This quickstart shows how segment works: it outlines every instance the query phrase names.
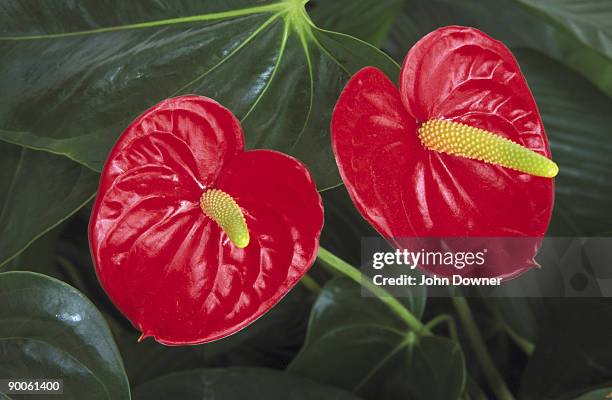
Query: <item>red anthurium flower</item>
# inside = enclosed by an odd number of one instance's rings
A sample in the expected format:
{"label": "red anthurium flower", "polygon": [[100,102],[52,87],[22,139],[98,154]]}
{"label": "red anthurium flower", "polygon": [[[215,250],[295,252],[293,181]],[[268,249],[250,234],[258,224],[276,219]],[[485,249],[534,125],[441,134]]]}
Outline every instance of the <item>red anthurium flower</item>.
{"label": "red anthurium flower", "polygon": [[113,149],[104,167],[89,227],[90,244],[98,277],[113,302],[144,335],[165,344],[197,344],[225,337],[248,325],[272,307],[293,287],[314,262],[323,221],[321,199],[307,170],[298,160],[278,152],[265,150],[244,151],[243,134],[239,122],[230,111],[208,98],[191,95],[166,100],[149,109],[126,129]]}
{"label": "red anthurium flower", "polygon": [[[378,69],[366,68],[358,72],[346,86],[335,108],[332,123],[332,138],[335,155],[344,183],[361,214],[385,237],[398,247],[418,249],[425,244],[430,250],[432,242],[422,238],[445,237],[519,237],[527,239],[514,242],[503,239],[483,239],[480,247],[488,249],[484,267],[465,267],[460,273],[465,276],[513,277],[533,266],[533,260],[548,226],[553,205],[553,178],[559,169],[550,159],[548,142],[535,102],[517,63],[510,51],[501,43],[473,28],[451,26],[434,31],[418,42],[407,55],[401,70],[399,89]],[[458,273],[455,269],[422,266],[427,272],[444,275]],[[450,246],[437,239],[437,247]],[[478,239],[471,239],[472,245],[478,244]]]}

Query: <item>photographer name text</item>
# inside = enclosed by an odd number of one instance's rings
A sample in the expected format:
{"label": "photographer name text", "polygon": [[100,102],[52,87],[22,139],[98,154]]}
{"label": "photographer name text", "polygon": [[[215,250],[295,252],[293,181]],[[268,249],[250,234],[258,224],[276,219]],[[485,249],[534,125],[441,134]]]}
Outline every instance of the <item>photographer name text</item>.
{"label": "photographer name text", "polygon": [[488,286],[500,286],[502,278],[474,277],[464,277],[460,275],[453,275],[451,277],[428,276],[422,275],[419,277],[408,275],[404,275],[393,277],[386,277],[382,275],[374,275],[372,278],[372,282],[378,286],[446,286],[451,285],[456,286],[465,285]]}

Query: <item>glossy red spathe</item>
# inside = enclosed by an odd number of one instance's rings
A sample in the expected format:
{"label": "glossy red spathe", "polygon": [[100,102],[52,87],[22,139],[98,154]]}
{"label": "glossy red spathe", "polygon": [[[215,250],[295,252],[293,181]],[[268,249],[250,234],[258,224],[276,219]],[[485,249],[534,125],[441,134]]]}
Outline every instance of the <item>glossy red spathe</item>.
{"label": "glossy red spathe", "polygon": [[[549,223],[553,205],[554,180],[538,177],[480,161],[432,151],[423,146],[417,134],[420,125],[429,120],[442,119],[462,123],[498,134],[550,158],[549,146],[536,104],[517,63],[509,50],[500,42],[473,28],[453,26],[435,30],[415,44],[406,57],[401,70],[398,89],[379,69],[368,67],[355,74],[344,90],[335,108],[332,121],[332,137],[334,152],[342,178],[356,206],[364,217],[385,237],[398,247],[409,247],[419,251],[424,242],[431,249],[430,237],[532,237],[511,249],[507,248],[508,240],[483,240],[481,248],[488,248],[486,268],[465,267],[462,271],[424,268],[428,272],[443,275],[459,273],[465,276],[479,276],[511,278],[534,266],[533,261]],[[416,238],[405,241],[395,238]]]}
{"label": "glossy red spathe", "polygon": [[[314,262],[323,221],[323,211],[320,197],[306,168],[296,159],[275,151],[263,150],[244,151],[243,133],[239,122],[230,111],[208,98],[190,95],[165,100],[145,112],[126,129],[114,147],[104,167],[89,227],[90,244],[98,278],[113,302],[145,337],[152,336],[159,342],[171,345],[203,343],[225,337],[248,325],[272,307],[293,287]],[[245,248],[237,248],[218,225],[204,214],[199,204],[200,197],[206,189],[219,189],[230,195],[241,208],[249,230],[250,242]]]}

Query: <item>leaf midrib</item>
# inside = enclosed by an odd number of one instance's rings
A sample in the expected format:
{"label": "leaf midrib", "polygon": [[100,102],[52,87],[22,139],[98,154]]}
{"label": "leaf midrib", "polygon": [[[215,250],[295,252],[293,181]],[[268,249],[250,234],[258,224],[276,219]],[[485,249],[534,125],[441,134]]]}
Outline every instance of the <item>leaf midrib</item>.
{"label": "leaf midrib", "polygon": [[197,77],[192,80],[173,93],[170,97],[176,96],[183,92],[188,88],[205,78],[208,74],[212,72],[229,60],[243,49],[278,18],[280,14],[278,12],[265,21],[243,41],[233,50],[225,56],[218,62]]}
{"label": "leaf midrib", "polygon": [[280,0],[279,2],[263,6],[257,6],[249,7],[233,10],[182,17],[159,20],[131,24],[112,26],[88,30],[51,34],[30,35],[18,36],[10,36],[0,37],[0,41],[11,41],[34,40],[50,39],[89,35],[135,29],[139,29],[196,22],[209,21],[229,19],[256,14],[265,13],[281,13],[292,7],[289,3]]}
{"label": "leaf midrib", "polygon": [[[332,54],[316,37],[315,31],[319,34],[333,34],[341,36],[345,36],[377,51],[374,47],[356,38],[318,28],[310,19],[303,6],[306,1],[291,1],[285,0],[263,6],[251,7],[217,13],[211,13],[194,16],[162,20],[83,31],[48,35],[42,35],[11,37],[0,37],[0,41],[36,39],[43,39],[92,34],[106,32],[190,22],[229,19],[243,16],[271,14],[258,29],[229,54],[212,67],[199,76],[176,91],[175,95],[194,84],[233,56],[249,46],[262,32],[280,17],[284,19],[285,27],[284,36],[293,30],[298,34],[306,60],[309,83],[309,102],[304,123],[290,147],[289,151],[295,150],[302,139],[312,118],[314,102],[314,83],[315,79],[311,57],[311,45],[321,51],[324,57],[329,59],[338,66],[338,73],[350,76],[350,72],[345,65]],[[92,164],[88,158],[79,154],[72,154],[64,149],[58,149],[54,151],[47,146],[42,146],[35,149],[50,153],[64,156],[95,172],[100,172],[99,167]],[[243,120],[251,114],[262,98],[266,95],[271,84],[277,76],[277,71],[281,62],[286,40],[286,36],[281,40],[280,54],[276,61],[273,72],[264,88],[250,108],[246,115],[242,117]],[[15,142],[10,142],[28,148],[35,148],[29,143]],[[321,191],[335,187],[340,184],[323,187]],[[56,138],[47,137],[55,142]],[[3,136],[0,140],[7,141]],[[36,136],[39,134],[31,133]]]}
{"label": "leaf midrib", "polygon": [[5,195],[4,203],[0,212],[0,222],[2,222],[6,213],[8,209],[8,204],[10,203],[10,199],[13,193],[15,186],[17,182],[17,176],[19,175],[23,162],[25,150],[23,147],[20,150],[20,154],[18,162],[12,176],[11,181]]}
{"label": "leaf midrib", "polygon": [[259,94],[249,109],[244,116],[240,119],[241,123],[244,122],[257,106],[263,97],[264,97],[276,75],[278,69],[281,63],[284,53],[289,35],[289,24],[285,21],[284,28],[278,55],[274,66],[269,78],[266,83],[264,88]]}
{"label": "leaf midrib", "polygon": [[357,392],[362,389],[371,379],[374,376],[397,354],[405,348],[408,348],[413,342],[409,335],[405,335],[404,339],[393,349],[380,360],[370,371],[353,389],[356,393]]}
{"label": "leaf midrib", "polygon": [[325,340],[326,337],[332,336],[339,332],[362,328],[372,328],[390,332],[398,336],[398,344],[389,352],[381,357],[380,361],[351,389],[354,391],[359,391],[380,369],[399,352],[413,343],[413,339],[410,337],[411,332],[405,333],[391,327],[380,324],[370,323],[362,323],[358,324],[353,324],[346,326],[341,326],[328,330],[318,338],[313,341],[307,337],[304,349],[305,349],[309,346],[313,346],[318,342]]}

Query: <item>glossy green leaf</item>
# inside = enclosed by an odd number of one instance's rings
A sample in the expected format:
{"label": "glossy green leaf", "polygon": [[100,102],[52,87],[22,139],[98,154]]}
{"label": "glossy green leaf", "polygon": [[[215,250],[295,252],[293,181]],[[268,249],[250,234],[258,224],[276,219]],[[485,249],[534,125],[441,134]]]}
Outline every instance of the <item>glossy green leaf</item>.
{"label": "glossy green leaf", "polygon": [[94,170],[100,170],[110,148],[118,136],[132,120],[146,109],[164,98],[190,93],[200,94],[216,99],[241,119],[248,147],[277,149],[295,156],[307,164],[320,188],[332,187],[340,182],[331,150],[329,126],[332,111],[338,95],[351,74],[366,65],[377,65],[393,76],[397,76],[397,65],[383,53],[372,46],[355,38],[317,28],[305,12],[302,0],[174,2],[169,0],[134,4],[115,0],[106,2],[86,1],[75,7],[63,2],[36,1],[6,5],[0,18],[0,51],[6,55],[0,62],[0,85],[3,89],[0,105],[0,138],[9,142],[64,155]]}
{"label": "glossy green leaf", "polygon": [[307,8],[314,22],[319,26],[347,34],[366,41],[375,45],[380,45],[386,37],[401,9],[403,1],[399,0],[310,0],[307,4]]}
{"label": "glossy green leaf", "polygon": [[591,235],[606,231],[612,226],[612,214],[609,210],[612,199],[612,157],[612,136],[608,128],[612,125],[612,99],[603,94],[582,77],[555,61],[532,51],[525,50],[515,52],[536,100],[548,135],[552,154],[560,169],[559,175],[555,179],[555,204],[553,219],[549,231],[550,235]]}
{"label": "glossy green leaf", "polygon": [[135,400],[160,400],[173,399],[190,400],[209,399],[232,400],[266,400],[275,399],[298,400],[358,400],[358,398],[347,392],[328,386],[319,384],[282,371],[259,368],[231,368],[227,369],[204,369],[170,374],[146,383],[136,388],[134,396]]}
{"label": "glossy green leaf", "polygon": [[597,50],[609,58],[612,58],[612,3],[607,0],[519,0],[519,1],[532,7],[539,12],[549,16],[561,24],[570,31],[584,43]]}
{"label": "glossy green leaf", "polygon": [[[512,48],[524,47],[539,51],[572,68],[603,90],[608,96],[612,96],[612,56],[610,52],[610,16],[612,12],[612,2],[605,0],[550,0],[543,1],[523,0],[489,0],[485,2],[477,0],[412,0],[405,2],[404,10],[394,26],[385,47],[396,59],[402,60],[410,47],[425,34],[439,27],[449,25],[461,25],[477,27]],[[563,23],[552,13],[563,14],[570,22]],[[537,9],[525,3],[539,4]],[[583,41],[584,37],[588,37],[589,41]]]}
{"label": "glossy green leaf", "polygon": [[94,399],[117,400],[130,398],[129,386],[120,356],[106,322],[96,308],[79,292],[67,284],[40,274],[25,272],[8,272],[0,274],[0,352],[0,375],[4,378],[28,378],[39,377],[63,379],[64,385],[62,399]]}
{"label": "glossy green leaf", "polygon": [[34,241],[23,251],[2,266],[2,271],[26,271],[37,272],[63,280],[53,273],[56,267],[57,259],[58,242],[62,229],[62,223],[60,225],[52,229],[41,236]]}
{"label": "glossy green leaf", "polygon": [[[306,341],[302,350],[290,365],[288,370],[306,377],[353,391],[367,399],[413,399],[442,400],[457,399],[463,391],[465,376],[463,355],[458,344],[448,339],[435,336],[416,336],[377,298],[362,297],[360,287],[340,277],[327,283],[312,309]],[[416,315],[421,316],[417,309]]]}
{"label": "glossy green leaf", "polygon": [[63,157],[44,152],[31,150],[0,141],[0,266],[18,254],[33,241],[65,219],[92,198],[97,186],[98,175],[86,168]]}
{"label": "glossy green leaf", "polygon": [[612,344],[610,340],[612,321],[612,303],[607,299],[570,298],[553,300],[547,316],[548,321],[541,329],[534,353],[525,369],[520,389],[520,400],[558,400],[573,399],[584,393],[603,386],[609,386],[612,382]]}

